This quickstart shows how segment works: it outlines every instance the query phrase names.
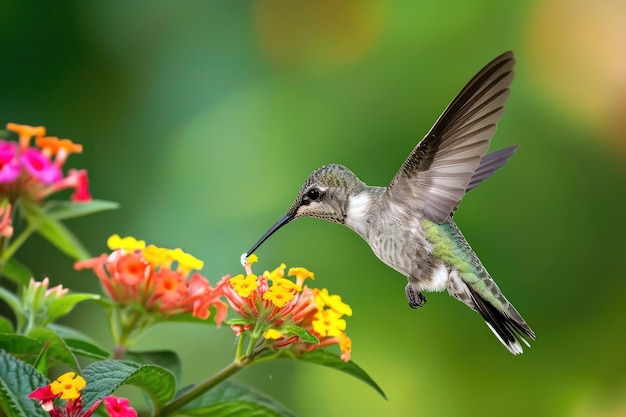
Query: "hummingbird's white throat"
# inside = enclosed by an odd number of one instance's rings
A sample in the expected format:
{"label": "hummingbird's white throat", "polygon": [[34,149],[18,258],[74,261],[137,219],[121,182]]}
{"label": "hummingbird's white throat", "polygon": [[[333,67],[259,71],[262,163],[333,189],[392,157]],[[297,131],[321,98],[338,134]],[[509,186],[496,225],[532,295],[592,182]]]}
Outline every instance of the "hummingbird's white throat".
{"label": "hummingbird's white throat", "polygon": [[366,231],[367,219],[371,202],[371,196],[366,192],[362,192],[362,193],[349,197],[349,201],[347,213],[345,220],[346,225],[361,235]]}

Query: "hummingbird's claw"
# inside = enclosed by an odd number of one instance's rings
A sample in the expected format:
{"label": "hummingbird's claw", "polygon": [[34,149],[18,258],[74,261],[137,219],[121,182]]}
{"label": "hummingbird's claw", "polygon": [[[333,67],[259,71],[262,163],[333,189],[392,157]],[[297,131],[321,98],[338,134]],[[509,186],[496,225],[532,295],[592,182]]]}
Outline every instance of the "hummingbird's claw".
{"label": "hummingbird's claw", "polygon": [[422,306],[427,302],[426,298],[421,291],[417,290],[412,284],[410,280],[405,288],[408,303],[411,308],[415,309]]}

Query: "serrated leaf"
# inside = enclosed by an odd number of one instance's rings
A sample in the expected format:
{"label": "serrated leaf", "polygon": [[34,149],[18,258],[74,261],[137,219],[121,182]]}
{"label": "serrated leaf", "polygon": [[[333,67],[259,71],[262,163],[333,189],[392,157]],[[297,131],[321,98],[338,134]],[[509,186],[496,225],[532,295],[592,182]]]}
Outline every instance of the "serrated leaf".
{"label": "serrated leaf", "polygon": [[48,328],[35,328],[29,332],[27,336],[36,340],[44,344],[49,341],[48,352],[48,358],[57,360],[68,365],[74,369],[78,368],[77,360],[63,339],[57,335],[54,331]]}
{"label": "serrated leaf", "polygon": [[7,417],[49,417],[48,413],[44,411],[37,401],[28,398],[27,395],[36,389],[49,383],[46,377],[29,365],[0,349],[0,408]]}
{"label": "serrated leaf", "polygon": [[57,220],[42,217],[36,230],[40,235],[60,250],[74,259],[85,259],[90,258],[90,255],[83,245],[67,227]]}
{"label": "serrated leaf", "polygon": [[155,410],[160,410],[165,403],[172,397],[175,391],[175,380],[173,374],[166,369],[156,365],[143,365],[135,362],[116,360],[105,360],[92,363],[84,369],[82,375],[88,383],[83,391],[83,408],[88,408],[96,401],[110,394],[122,384],[128,384],[137,386],[147,393],[151,399]]}
{"label": "serrated leaf", "polygon": [[189,416],[205,416],[209,415],[213,417],[239,416],[254,417],[292,417],[295,415],[270,397],[244,384],[230,380],[222,383],[211,390],[201,397],[185,406],[178,414]]}
{"label": "serrated leaf", "polygon": [[97,300],[101,298],[99,295],[87,293],[69,293],[71,294],[66,294],[61,297],[54,300],[50,305],[48,311],[48,320],[51,322],[67,314],[79,303],[86,300]]}
{"label": "serrated leaf", "polygon": [[302,341],[306,343],[317,344],[319,343],[319,339],[307,331],[307,330],[297,326],[283,326],[279,328],[288,336],[294,335],[299,337]]}
{"label": "serrated leaf", "polygon": [[176,352],[165,350],[155,351],[126,351],[123,359],[144,364],[155,364],[167,369],[172,372],[177,380],[180,381],[182,370],[182,366],[180,358]]}
{"label": "serrated leaf", "polygon": [[44,212],[49,219],[60,220],[79,217],[102,211],[115,209],[119,208],[119,204],[115,202],[100,200],[93,200],[89,202],[77,203],[69,201],[54,201],[47,204],[44,208]]}
{"label": "serrated leaf", "polygon": [[285,354],[280,358],[295,359],[301,361],[329,367],[345,373],[358,379],[365,383],[377,391],[383,398],[387,399],[386,395],[374,380],[360,367],[355,363],[351,361],[347,362],[343,361],[340,357],[330,352],[321,349],[317,349],[312,351],[303,353],[296,355],[285,349]]}
{"label": "serrated leaf", "polygon": [[17,260],[13,256],[5,262],[0,271],[0,274],[15,283],[19,285],[27,286],[29,281],[33,276],[32,271],[26,266]]}

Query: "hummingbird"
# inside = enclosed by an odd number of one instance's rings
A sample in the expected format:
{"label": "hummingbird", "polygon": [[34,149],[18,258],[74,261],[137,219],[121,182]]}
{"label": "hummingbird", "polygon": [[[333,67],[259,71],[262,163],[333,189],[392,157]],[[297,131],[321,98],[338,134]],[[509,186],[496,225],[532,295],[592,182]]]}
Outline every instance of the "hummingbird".
{"label": "hummingbird", "polygon": [[509,51],[495,58],[474,76],[447,107],[424,138],[418,143],[387,187],[367,185],[345,166],[334,164],[325,165],[311,173],[302,186],[295,201],[286,213],[241,257],[246,258],[280,228],[297,218],[312,217],[347,226],[363,238],[382,262],[408,278],[405,291],[409,307],[418,308],[426,303],[424,292],[447,290],[450,295],[480,314],[500,342],[514,355],[524,352],[520,342],[530,346],[526,338],[535,339],[534,332],[500,290],[453,220],[453,215],[465,193],[475,188],[505,164],[517,149],[517,145],[486,154],[504,109],[514,75],[515,56]]}

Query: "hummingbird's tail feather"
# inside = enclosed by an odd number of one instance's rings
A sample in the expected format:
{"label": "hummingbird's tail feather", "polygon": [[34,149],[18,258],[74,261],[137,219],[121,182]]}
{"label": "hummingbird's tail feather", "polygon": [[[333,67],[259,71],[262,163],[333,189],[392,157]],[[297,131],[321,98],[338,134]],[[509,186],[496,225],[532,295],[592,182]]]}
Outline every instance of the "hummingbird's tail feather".
{"label": "hummingbird's tail feather", "polygon": [[525,337],[535,340],[535,334],[519,315],[515,314],[520,318],[517,319],[506,313],[498,309],[489,302],[481,297],[472,287],[468,285],[467,289],[477,311],[483,318],[488,326],[500,341],[511,353],[515,355],[523,353],[523,349],[519,341],[523,342],[526,346],[531,347]]}

